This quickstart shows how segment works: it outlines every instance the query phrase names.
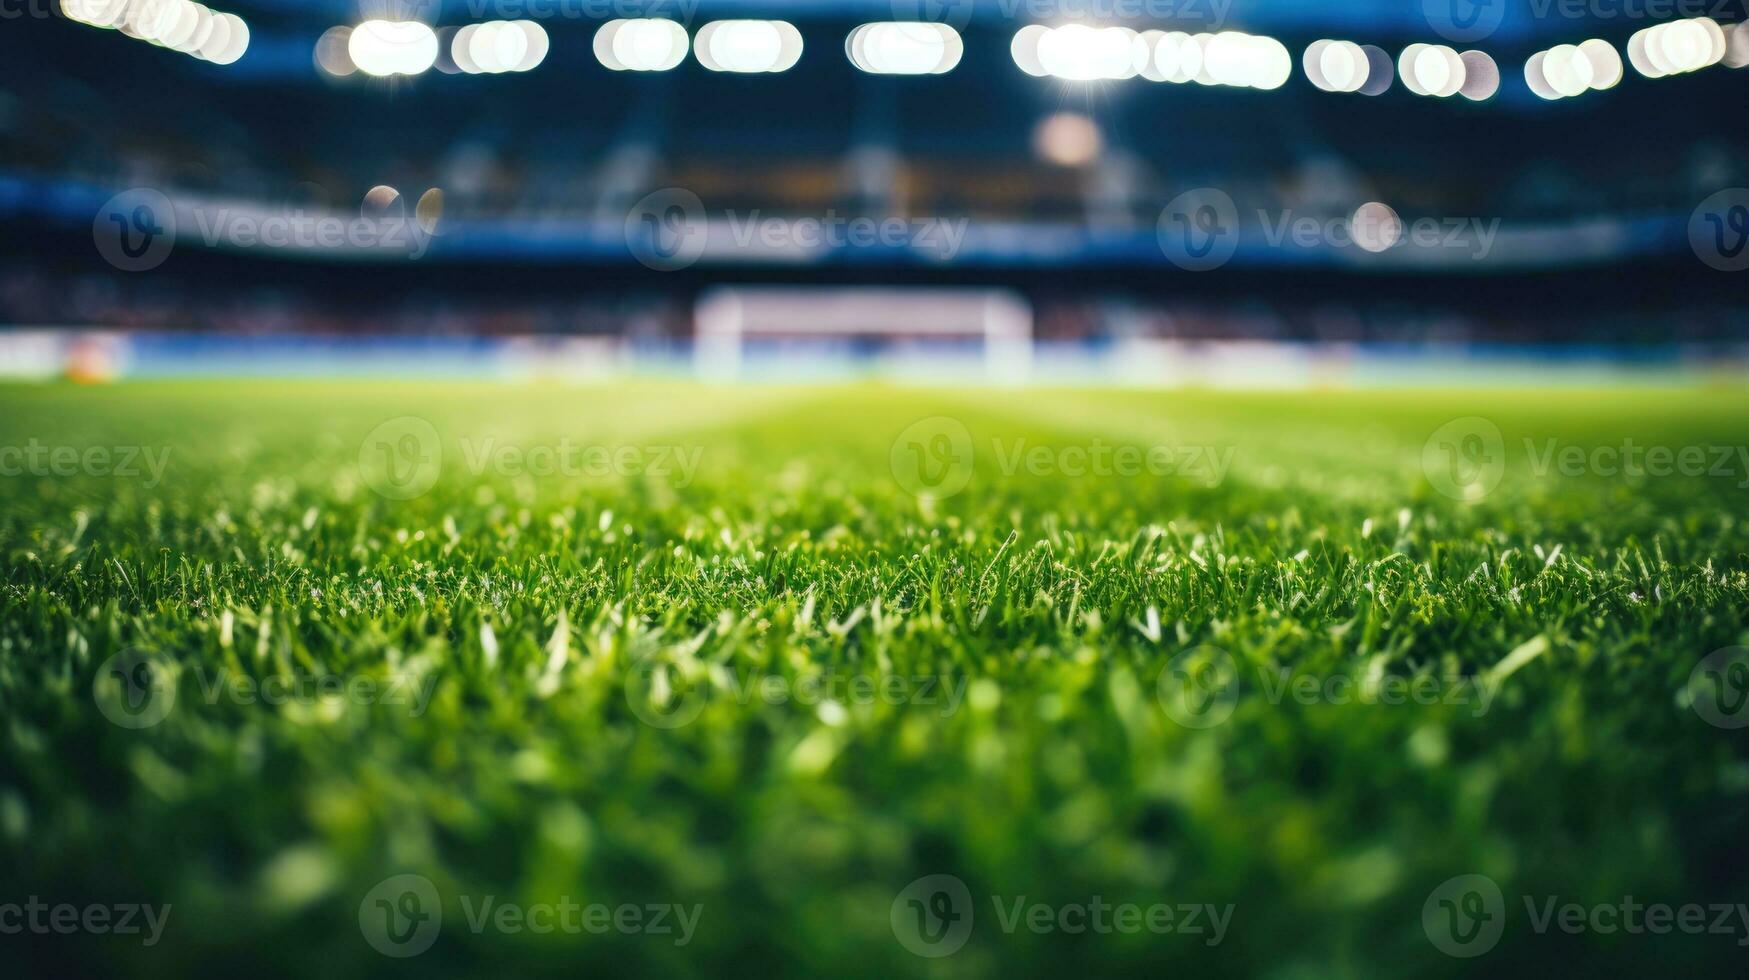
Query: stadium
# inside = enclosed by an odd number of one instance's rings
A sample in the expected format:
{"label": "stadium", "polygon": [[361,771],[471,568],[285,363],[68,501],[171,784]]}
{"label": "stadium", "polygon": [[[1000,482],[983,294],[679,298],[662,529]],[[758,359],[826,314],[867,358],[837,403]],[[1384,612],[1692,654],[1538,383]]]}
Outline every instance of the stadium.
{"label": "stadium", "polygon": [[21,975],[993,976],[1195,971],[1268,978],[1725,972],[1749,944],[1749,869],[1743,857],[1749,714],[1749,129],[1749,17],[1740,0],[145,0],[141,0],[0,1],[7,82],[0,95],[0,948]]}

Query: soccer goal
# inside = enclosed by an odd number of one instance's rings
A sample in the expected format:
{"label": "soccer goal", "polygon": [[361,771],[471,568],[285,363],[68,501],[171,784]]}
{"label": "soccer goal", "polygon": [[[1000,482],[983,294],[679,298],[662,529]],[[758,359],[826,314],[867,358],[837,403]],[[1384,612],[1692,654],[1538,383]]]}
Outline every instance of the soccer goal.
{"label": "soccer goal", "polygon": [[901,344],[960,339],[981,341],[984,382],[996,384],[1020,384],[1029,378],[1033,352],[1033,315],[1025,298],[1006,290],[959,288],[781,287],[722,287],[702,294],[695,308],[695,369],[702,378],[721,381],[742,378],[747,342],[752,339],[882,341]]}

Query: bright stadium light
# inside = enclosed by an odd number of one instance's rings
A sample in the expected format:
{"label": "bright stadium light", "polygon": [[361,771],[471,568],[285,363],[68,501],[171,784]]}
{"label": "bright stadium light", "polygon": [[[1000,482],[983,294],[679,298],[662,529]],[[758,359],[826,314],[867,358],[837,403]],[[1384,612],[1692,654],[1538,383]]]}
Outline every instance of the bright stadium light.
{"label": "bright stadium light", "polygon": [[1543,66],[1547,56],[1547,51],[1538,51],[1527,60],[1524,70],[1524,77],[1529,88],[1540,98],[1552,101],[1562,97],[1551,87],[1543,75]]}
{"label": "bright stadium light", "polygon": [[550,45],[547,33],[538,23],[527,20],[513,21],[494,21],[464,26],[450,37],[450,57],[459,71],[469,74],[491,74],[528,71],[537,66],[546,58]]}
{"label": "bright stadium light", "polygon": [[550,39],[545,29],[539,24],[531,20],[521,20],[512,23],[519,25],[527,41],[523,58],[511,70],[517,72],[525,72],[539,66],[545,59],[550,50]]}
{"label": "bright stadium light", "polygon": [[352,62],[359,70],[375,77],[410,76],[422,74],[435,64],[438,54],[437,36],[430,26],[418,21],[367,20],[352,30],[347,42],[347,52]]}
{"label": "bright stadium light", "polygon": [[1358,92],[1368,81],[1371,69],[1369,58],[1360,45],[1350,41],[1325,39],[1313,42],[1302,55],[1302,69],[1314,86],[1326,92]]}
{"label": "bright stadium light", "polygon": [[1183,32],[1169,31],[1156,40],[1153,52],[1155,71],[1164,81],[1181,84],[1197,79],[1203,72],[1203,52],[1201,35],[1195,36]]}
{"label": "bright stadium light", "polygon": [[847,38],[846,51],[850,61],[862,71],[874,74],[918,75],[946,73],[956,67],[963,56],[964,46],[960,35],[950,26],[926,22],[876,22],[859,26]]}
{"label": "bright stadium light", "polygon": [[615,71],[668,71],[678,66],[685,58],[689,49],[689,40],[684,28],[674,21],[658,18],[637,18],[611,20],[596,32],[593,46],[596,57],[605,67]]}
{"label": "bright stadium light", "polygon": [[521,62],[527,47],[527,37],[517,25],[502,20],[480,24],[467,40],[467,54],[472,65],[481,73],[492,74],[505,72]]}
{"label": "bright stadium light", "polygon": [[1049,31],[1039,39],[1038,52],[1040,64],[1049,76],[1072,81],[1114,80],[1132,77],[1137,73],[1133,48],[1137,33],[1125,27],[1096,28],[1083,24],[1068,24]]}
{"label": "bright stadium light", "polygon": [[1011,42],[1010,51],[1015,63],[1023,72],[1036,77],[1043,77],[1047,74],[1038,56],[1039,41],[1050,31],[1046,26],[1033,24],[1024,27],[1017,32]]}
{"label": "bright stadium light", "polygon": [[218,12],[192,0],[61,0],[61,12],[71,20],[91,26],[117,30],[130,37],[221,65],[229,65],[241,58],[247,50],[251,34],[246,22],[235,14]]}
{"label": "bright stadium light", "polygon": [[1291,58],[1280,44],[1271,38],[1249,35],[1235,31],[1225,31],[1213,35],[1203,46],[1203,62],[1205,70],[1215,83],[1229,86],[1268,89],[1279,87],[1291,72]]}
{"label": "bright stadium light", "polygon": [[800,32],[789,22],[758,20],[727,20],[707,23],[693,39],[693,54],[702,65],[711,71],[735,73],[773,73],[786,71],[795,65],[801,56],[803,44]]}
{"label": "bright stadium light", "polygon": [[1493,58],[1477,49],[1460,53],[1464,68],[1464,80],[1458,92],[1469,101],[1484,101],[1497,93],[1500,85],[1500,70]]}
{"label": "bright stadium light", "polygon": [[63,15],[72,20],[91,26],[106,28],[114,28],[120,19],[125,15],[127,8],[126,0],[61,0],[61,10]]}
{"label": "bright stadium light", "polygon": [[1351,217],[1349,224],[1350,238],[1363,250],[1375,253],[1382,252],[1396,245],[1402,239],[1403,225],[1396,211],[1382,202],[1369,202],[1360,206]]}
{"label": "bright stadium light", "polygon": [[335,77],[345,77],[355,74],[359,69],[350,57],[348,46],[352,29],[346,26],[336,26],[325,32],[319,39],[315,48],[313,57],[316,64],[323,72]]}
{"label": "bright stadium light", "polygon": [[1273,38],[1234,31],[1192,35],[1181,32],[1150,32],[1137,38],[1137,44],[1147,48],[1136,61],[1149,68],[1142,74],[1152,80],[1179,83],[1194,81],[1200,84],[1269,89],[1279,88],[1292,74],[1293,58],[1285,47]]}
{"label": "bright stadium light", "polygon": [[1395,77],[1394,62],[1389,53],[1376,45],[1362,45],[1362,49],[1368,60],[1367,80],[1358,91],[1361,95],[1372,96],[1380,95],[1389,90]]}
{"label": "bright stadium light", "polygon": [[1623,64],[1620,54],[1607,42],[1600,39],[1590,39],[1577,46],[1592,69],[1591,89],[1606,90],[1618,84],[1623,76]]}
{"label": "bright stadium light", "polygon": [[1721,62],[1728,67],[1735,69],[1749,66],[1749,20],[1738,23],[1729,33],[1727,39],[1727,51]]}
{"label": "bright stadium light", "polygon": [[1589,60],[1574,44],[1561,44],[1548,49],[1542,66],[1544,78],[1552,89],[1563,97],[1571,97],[1581,94],[1589,88],[1594,75]]}
{"label": "bright stadium light", "polygon": [[1643,77],[1654,78],[1695,71],[1726,60],[1732,49],[1732,39],[1727,37],[1723,28],[1710,18],[1700,17],[1664,23],[1640,30],[1630,37],[1628,48],[1628,60]]}
{"label": "bright stadium light", "polygon": [[[1535,53],[1526,63],[1525,78],[1534,93],[1546,100],[1574,97],[1587,91],[1609,89],[1619,83],[1623,73],[1622,58],[1613,47],[1600,39],[1592,39],[1579,44],[1562,44]],[[1635,48],[1630,43],[1630,58]]]}
{"label": "bright stadium light", "polygon": [[1156,61],[1156,53],[1167,32],[1153,29],[1141,31],[1132,42],[1132,54],[1138,74],[1150,81],[1163,82],[1168,80]]}
{"label": "bright stadium light", "polygon": [[1468,72],[1465,62],[1458,52],[1448,46],[1414,43],[1405,48],[1398,58],[1398,73],[1406,87],[1414,94],[1448,99],[1463,89]]}
{"label": "bright stadium light", "polygon": [[1098,157],[1104,141],[1097,126],[1091,119],[1078,113],[1058,112],[1041,121],[1034,133],[1034,151],[1043,159],[1057,166],[1070,167],[1084,166]]}

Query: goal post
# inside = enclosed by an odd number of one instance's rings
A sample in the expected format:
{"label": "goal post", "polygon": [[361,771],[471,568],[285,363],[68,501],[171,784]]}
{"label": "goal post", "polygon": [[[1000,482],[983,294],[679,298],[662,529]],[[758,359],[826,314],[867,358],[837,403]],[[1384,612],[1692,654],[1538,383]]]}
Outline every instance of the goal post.
{"label": "goal post", "polygon": [[981,338],[986,381],[996,384],[1020,384],[1030,375],[1033,352],[1033,314],[1026,299],[1008,290],[942,287],[721,287],[703,293],[695,306],[694,366],[699,377],[720,381],[740,378],[746,340],[756,338],[819,338],[882,337],[897,339]]}

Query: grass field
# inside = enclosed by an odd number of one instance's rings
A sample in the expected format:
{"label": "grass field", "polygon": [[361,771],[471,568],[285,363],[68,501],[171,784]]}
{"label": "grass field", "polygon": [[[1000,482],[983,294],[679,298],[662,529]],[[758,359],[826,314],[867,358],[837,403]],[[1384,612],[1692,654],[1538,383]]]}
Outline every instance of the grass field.
{"label": "grass field", "polygon": [[[1748,666],[1725,648],[1749,642],[1748,391],[1725,388],[1285,394],[631,387],[229,383],[0,388],[0,902],[169,904],[160,935],[0,934],[9,960],[104,974],[969,976],[1207,972],[1284,977],[1740,970],[1749,936],[1749,831]],[[1655,924],[1632,905],[1705,906],[1705,928]]]}

